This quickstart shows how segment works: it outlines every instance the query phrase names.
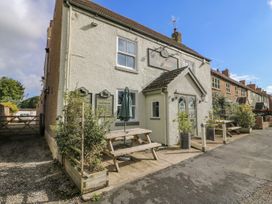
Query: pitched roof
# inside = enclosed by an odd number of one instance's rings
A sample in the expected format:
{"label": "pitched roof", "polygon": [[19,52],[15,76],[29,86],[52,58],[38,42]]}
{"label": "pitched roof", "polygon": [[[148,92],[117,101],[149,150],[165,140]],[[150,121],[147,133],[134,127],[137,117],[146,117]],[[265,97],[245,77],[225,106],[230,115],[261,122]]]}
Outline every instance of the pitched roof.
{"label": "pitched roof", "polygon": [[88,11],[104,18],[111,21],[128,28],[144,35],[154,39],[185,52],[206,60],[211,62],[211,60],[203,56],[202,55],[183,44],[177,42],[171,38],[170,38],[155,31],[136,22],[130,19],[120,15],[95,3],[88,0],[69,0],[70,3],[75,6]]}
{"label": "pitched roof", "polygon": [[150,90],[155,90],[163,88],[166,88],[169,83],[177,77],[180,73],[186,69],[186,67],[183,68],[175,69],[171,71],[168,71],[163,73],[157,78],[153,81],[145,88],[144,87],[143,92],[152,91]]}

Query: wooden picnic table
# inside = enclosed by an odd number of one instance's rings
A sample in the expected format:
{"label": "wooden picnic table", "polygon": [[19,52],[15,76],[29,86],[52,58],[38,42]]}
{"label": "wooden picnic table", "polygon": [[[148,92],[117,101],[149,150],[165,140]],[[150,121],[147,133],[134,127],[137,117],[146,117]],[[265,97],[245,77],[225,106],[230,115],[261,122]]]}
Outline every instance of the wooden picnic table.
{"label": "wooden picnic table", "polygon": [[[152,142],[149,135],[152,131],[147,129],[137,128],[133,129],[127,129],[126,132],[123,130],[118,130],[112,131],[106,134],[106,139],[108,144],[108,148],[106,152],[112,158],[117,171],[118,173],[120,170],[117,160],[117,157],[122,156],[136,152],[142,151],[146,150],[151,149],[151,151],[155,160],[158,160],[156,153],[154,148],[161,146],[161,144]],[[137,145],[120,149],[114,149],[113,143],[121,139],[127,140],[125,139],[129,138],[133,140],[133,141],[137,143]],[[143,139],[141,139],[140,135],[143,135]]]}
{"label": "wooden picnic table", "polygon": [[227,135],[231,137],[234,136],[230,133],[233,131],[239,132],[239,128],[240,129],[242,128],[238,126],[235,126],[233,123],[235,122],[232,120],[216,120],[215,122],[220,125],[222,125],[222,129],[218,128],[215,129],[220,130],[222,130],[223,138],[223,143],[227,143]]}

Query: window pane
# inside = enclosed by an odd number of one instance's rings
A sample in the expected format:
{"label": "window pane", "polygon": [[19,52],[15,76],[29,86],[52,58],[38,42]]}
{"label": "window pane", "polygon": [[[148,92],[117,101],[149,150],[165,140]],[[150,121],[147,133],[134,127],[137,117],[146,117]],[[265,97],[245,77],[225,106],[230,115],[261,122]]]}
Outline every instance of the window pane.
{"label": "window pane", "polygon": [[152,105],[152,117],[159,117],[159,102],[153,102]]}
{"label": "window pane", "polygon": [[117,117],[119,118],[121,107],[122,106],[117,106]]}
{"label": "window pane", "polygon": [[129,67],[134,68],[135,66],[135,61],[134,57],[128,56],[126,56],[127,62],[127,67]]}
{"label": "window pane", "polygon": [[118,91],[118,105],[121,105],[122,101],[123,95],[124,92],[122,91]]}
{"label": "window pane", "polygon": [[118,38],[118,51],[126,52],[126,41],[120,38]]}
{"label": "window pane", "polygon": [[135,97],[135,93],[130,93],[131,101],[132,101],[132,105],[136,105]]}
{"label": "window pane", "polygon": [[118,53],[118,64],[124,66],[126,66],[126,55],[125,55]]}
{"label": "window pane", "polygon": [[135,111],[136,107],[132,107],[132,118],[130,119],[135,119]]}
{"label": "window pane", "polygon": [[127,41],[127,52],[131,54],[136,55],[136,48],[135,43]]}

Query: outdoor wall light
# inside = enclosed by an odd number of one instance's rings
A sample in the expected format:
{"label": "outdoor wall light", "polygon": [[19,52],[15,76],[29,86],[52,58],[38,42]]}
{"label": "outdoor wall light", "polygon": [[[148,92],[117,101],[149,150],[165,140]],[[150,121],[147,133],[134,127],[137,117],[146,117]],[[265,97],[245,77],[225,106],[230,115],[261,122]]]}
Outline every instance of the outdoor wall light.
{"label": "outdoor wall light", "polygon": [[91,24],[92,27],[97,27],[99,25],[97,23],[93,22]]}

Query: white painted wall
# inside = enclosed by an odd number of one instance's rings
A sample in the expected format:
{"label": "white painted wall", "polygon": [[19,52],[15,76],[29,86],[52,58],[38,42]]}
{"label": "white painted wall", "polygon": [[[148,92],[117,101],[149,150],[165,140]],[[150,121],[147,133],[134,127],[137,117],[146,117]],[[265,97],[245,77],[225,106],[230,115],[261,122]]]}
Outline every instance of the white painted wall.
{"label": "white painted wall", "polygon": [[[73,90],[80,87],[86,87],[93,95],[93,104],[95,104],[95,99],[94,95],[106,89],[115,95],[115,102],[114,109],[116,113],[116,94],[117,89],[128,87],[132,90],[138,91],[137,104],[137,119],[140,123],[140,127],[152,127],[156,131],[160,131],[149,120],[147,123],[147,116],[148,112],[146,99],[141,91],[152,81],[165,71],[148,66],[147,57],[147,48],[156,49],[163,45],[162,44],[124,28],[117,26],[98,18],[74,9],[72,12],[70,34],[69,62],[66,66],[67,77],[64,82],[68,82],[68,90]],[[204,119],[211,107],[211,89],[210,66],[207,62],[203,64],[203,60],[173,48],[167,48],[168,53],[175,55],[179,60],[180,66],[185,58],[195,63],[195,74],[208,93],[205,104],[200,106],[201,110],[199,114],[199,124]],[[119,70],[116,68],[117,40],[118,36],[124,37],[137,42],[137,72],[133,73]],[[189,82],[184,79],[178,78],[174,87],[180,87],[179,91],[195,91],[195,88],[189,85]],[[174,89],[170,89],[168,98],[169,106],[177,107],[176,103],[169,100],[173,95]],[[177,129],[175,125],[169,120],[169,131],[172,136]],[[171,113],[168,115],[172,120],[175,114],[175,108],[170,108]],[[90,27],[91,22],[97,23],[97,27]],[[171,144],[175,144],[175,139],[171,139]],[[147,101],[152,99],[147,96]],[[68,71],[67,66],[70,66]],[[116,129],[119,127],[112,127]]]}

